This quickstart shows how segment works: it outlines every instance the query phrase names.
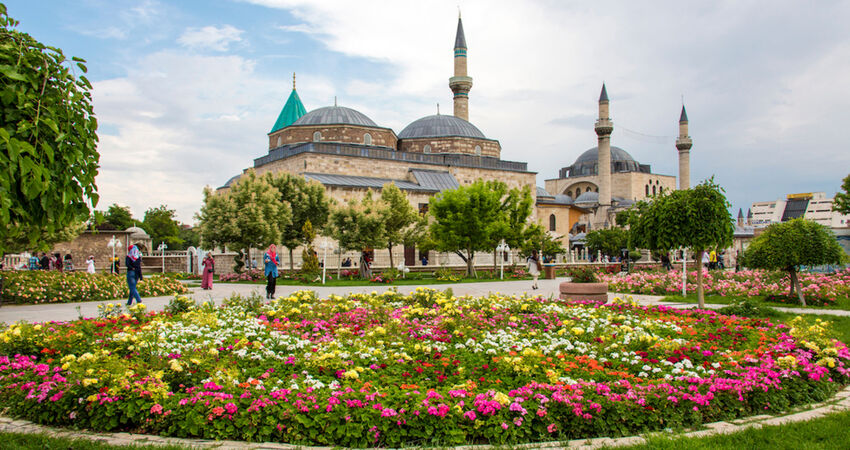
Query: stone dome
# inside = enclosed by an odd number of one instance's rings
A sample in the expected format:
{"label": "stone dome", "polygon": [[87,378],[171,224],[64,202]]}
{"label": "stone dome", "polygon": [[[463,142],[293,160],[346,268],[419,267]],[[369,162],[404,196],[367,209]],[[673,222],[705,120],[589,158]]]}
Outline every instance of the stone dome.
{"label": "stone dome", "polygon": [[135,240],[136,239],[150,239],[149,234],[145,232],[142,228],[134,226],[126,229],[126,232],[130,233],[130,238]]}
{"label": "stone dome", "polygon": [[347,124],[374,127],[378,125],[364,114],[351,108],[336,106],[329,106],[316,109],[302,116],[291,125],[316,125]]}
{"label": "stone dome", "polygon": [[428,137],[464,137],[486,139],[485,135],[476,127],[472,123],[454,116],[438,114],[421,118],[411,123],[402,130],[398,135],[399,139],[423,138]]}
{"label": "stone dome", "polygon": [[598,192],[592,191],[587,191],[578,196],[574,201],[574,204],[581,206],[582,204],[586,205],[598,203],[598,196],[599,196]]}
{"label": "stone dome", "polygon": [[[598,147],[593,147],[582,153],[575,161],[572,166],[566,167],[561,170],[561,177],[569,176],[569,177],[593,175],[598,175]],[[650,166],[641,167],[640,163],[633,158],[630,154],[621,148],[615,146],[611,146],[611,169],[612,173],[625,172],[648,172]]]}

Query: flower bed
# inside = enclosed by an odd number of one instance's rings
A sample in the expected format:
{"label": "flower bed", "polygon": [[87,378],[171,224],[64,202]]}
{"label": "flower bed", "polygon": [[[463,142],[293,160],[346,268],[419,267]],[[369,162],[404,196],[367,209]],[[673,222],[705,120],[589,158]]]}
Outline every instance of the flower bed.
{"label": "flower bed", "polygon": [[257,269],[251,269],[245,271],[241,273],[229,273],[218,275],[218,282],[250,282],[263,280],[267,279],[266,278],[263,270]]}
{"label": "flower bed", "polygon": [[[705,293],[709,295],[734,296],[773,296],[774,300],[785,298],[789,292],[790,280],[787,274],[783,272],[756,270],[746,270],[741,272],[711,271],[704,272],[703,278]],[[609,282],[609,291],[642,294],[671,295],[681,294],[682,288],[681,271],[649,272],[634,273],[622,276],[616,275],[607,275],[602,277],[603,281]],[[833,274],[811,273],[800,272],[799,277],[807,302],[812,305],[831,305],[840,297],[850,297],[850,268]],[[689,271],[688,277],[687,293],[696,293],[696,271]],[[796,297],[788,303],[798,303]]]}
{"label": "flower bed", "polygon": [[[105,273],[91,274],[80,272],[35,271],[9,271],[2,274],[4,285],[1,301],[21,304],[38,303],[60,303],[109,300],[128,297],[129,291],[127,286],[126,275]],[[188,292],[187,288],[173,277],[153,275],[148,275],[136,285],[141,296],[161,296]]]}
{"label": "flower bed", "polygon": [[784,326],[761,320],[621,302],[603,306],[521,297],[453,298],[435,290],[419,288],[410,295],[388,292],[319,299],[305,290],[263,305],[255,298],[231,298],[223,308],[180,302],[186,313],[145,315],[139,308],[132,315],[61,323],[16,324],[0,335],[0,377],[0,404],[9,414],[39,423],[176,436],[360,447],[532,442],[628,434],[649,430],[685,426],[786,409],[789,405],[825,399],[848,381],[849,350],[843,343],[826,338],[827,324]]}

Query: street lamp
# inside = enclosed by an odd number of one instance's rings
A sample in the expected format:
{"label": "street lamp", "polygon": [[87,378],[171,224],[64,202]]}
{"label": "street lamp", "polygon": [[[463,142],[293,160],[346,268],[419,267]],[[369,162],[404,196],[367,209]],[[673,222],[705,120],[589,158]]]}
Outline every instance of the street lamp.
{"label": "street lamp", "polygon": [[162,259],[162,272],[164,275],[165,271],[165,251],[168,247],[162,240],[161,243],[157,248],[161,253]]}
{"label": "street lamp", "polygon": [[503,279],[503,275],[504,257],[505,253],[509,252],[510,248],[507,243],[502,239],[500,243],[496,249],[499,255],[500,265],[500,279]]}
{"label": "street lamp", "polygon": [[327,237],[325,237],[320,247],[323,251],[322,268],[322,284],[325,284],[326,274],[327,263],[326,261],[328,248],[331,246],[328,243]]}
{"label": "street lamp", "polygon": [[108,243],[107,246],[112,249],[112,258],[110,261],[110,272],[115,274],[115,267],[114,263],[115,259],[115,247],[121,247],[121,240],[115,238],[113,234],[111,239]]}

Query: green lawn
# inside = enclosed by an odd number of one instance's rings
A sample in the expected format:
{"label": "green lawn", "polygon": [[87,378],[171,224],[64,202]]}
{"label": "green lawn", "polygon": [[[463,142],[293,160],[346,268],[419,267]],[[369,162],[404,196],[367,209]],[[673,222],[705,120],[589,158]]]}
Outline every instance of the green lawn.
{"label": "green lawn", "polygon": [[[786,303],[765,301],[763,296],[750,297],[738,296],[705,295],[705,302],[711,304],[733,304],[746,299],[757,302],[766,306],[787,307],[803,308],[801,305],[794,303]],[[834,304],[827,306],[807,306],[804,308],[814,310],[825,309],[850,310],[850,298],[846,297],[839,297]],[[664,297],[662,301],[689,303],[698,303],[696,294],[689,294],[686,298],[679,295],[673,295]]]}

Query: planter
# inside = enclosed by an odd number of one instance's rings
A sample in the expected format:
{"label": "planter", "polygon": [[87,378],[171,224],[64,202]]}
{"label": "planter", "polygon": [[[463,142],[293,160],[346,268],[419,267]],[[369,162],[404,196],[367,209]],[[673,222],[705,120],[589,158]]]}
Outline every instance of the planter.
{"label": "planter", "polygon": [[554,279],[556,278],[555,273],[555,266],[552,264],[546,264],[543,266],[544,272],[544,279]]}
{"label": "planter", "polygon": [[582,283],[564,282],[559,284],[560,298],[566,300],[588,300],[602,303],[606,303],[608,299],[608,284],[603,282],[601,283]]}

